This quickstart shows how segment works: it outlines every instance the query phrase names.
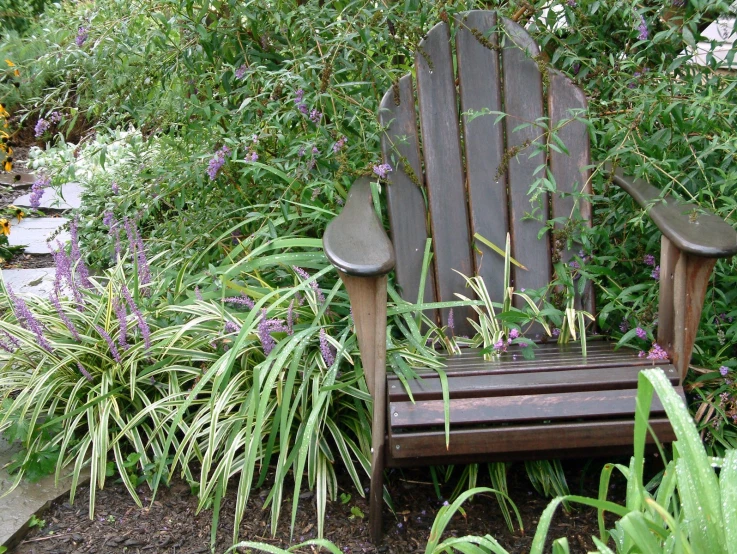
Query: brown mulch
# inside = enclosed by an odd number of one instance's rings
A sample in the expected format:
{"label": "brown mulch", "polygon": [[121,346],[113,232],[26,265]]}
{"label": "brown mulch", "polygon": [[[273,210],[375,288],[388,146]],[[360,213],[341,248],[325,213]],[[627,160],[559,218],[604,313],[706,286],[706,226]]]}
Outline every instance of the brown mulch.
{"label": "brown mulch", "polygon": [[[19,554],[165,553],[170,554],[192,554],[210,552],[211,510],[196,514],[197,500],[186,483],[178,480],[169,487],[161,487],[152,506],[148,487],[138,488],[145,507],[139,509],[121,483],[111,483],[102,491],[98,491],[94,520],[88,517],[89,487],[80,487],[73,507],[65,498],[40,517],[44,527],[34,529],[13,552]],[[427,468],[390,472],[388,484],[395,505],[396,515],[384,508],[384,544],[377,549],[369,542],[367,518],[352,515],[351,508],[358,508],[362,514],[369,514],[367,501],[360,497],[345,474],[339,476],[339,492],[351,496],[328,503],[325,524],[325,536],[345,552],[401,554],[423,552],[436,514],[444,502],[436,496]],[[540,496],[530,485],[522,464],[514,464],[508,475],[510,495],[517,504],[524,522],[525,533],[509,533],[494,496],[483,494],[464,504],[465,515],[456,514],[442,537],[490,534],[513,554],[528,553],[538,521],[549,500]],[[291,491],[286,491],[277,533],[273,538],[270,532],[270,509],[262,509],[270,488],[266,486],[252,492],[240,530],[240,540],[261,541],[284,548],[317,536],[314,492],[302,492],[296,519],[294,536],[290,539]],[[549,538],[567,537],[572,553],[584,553],[592,549],[591,535],[598,535],[596,511],[579,506],[568,514],[560,508],[553,520]],[[583,462],[567,462],[565,466],[571,492],[596,497],[602,462],[595,462],[587,468]],[[231,545],[236,483],[230,487],[223,503],[217,532],[216,553],[224,553]],[[612,478],[610,500],[623,502],[625,483],[618,475]],[[442,494],[451,495],[453,483],[442,488]],[[478,485],[489,486],[482,477]],[[306,547],[302,552],[317,552]]]}

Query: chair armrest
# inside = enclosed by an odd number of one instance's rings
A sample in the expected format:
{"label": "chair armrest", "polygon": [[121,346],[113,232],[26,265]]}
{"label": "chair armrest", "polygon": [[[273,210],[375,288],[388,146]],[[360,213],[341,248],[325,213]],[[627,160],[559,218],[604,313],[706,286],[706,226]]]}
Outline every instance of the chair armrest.
{"label": "chair armrest", "polygon": [[710,213],[706,213],[695,204],[684,203],[672,198],[662,198],[660,190],[641,179],[635,179],[625,176],[619,168],[612,171],[612,164],[607,162],[602,170],[611,176],[612,181],[629,193],[638,204],[647,210],[651,218],[660,231],[680,250],[697,256],[709,258],[726,258],[737,254],[737,232],[724,220]]}
{"label": "chair armrest", "polygon": [[327,258],[337,269],[349,275],[361,277],[372,277],[386,274],[394,268],[395,262],[394,249],[373,207],[369,177],[361,177],[352,185],[344,208],[339,216],[329,223],[323,237],[323,247]]}

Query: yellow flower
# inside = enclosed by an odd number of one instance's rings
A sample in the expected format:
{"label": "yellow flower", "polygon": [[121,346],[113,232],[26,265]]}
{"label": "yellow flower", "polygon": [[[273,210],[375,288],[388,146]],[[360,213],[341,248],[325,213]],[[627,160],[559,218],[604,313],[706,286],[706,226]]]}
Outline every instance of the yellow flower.
{"label": "yellow flower", "polygon": [[4,171],[9,172],[11,172],[13,167],[12,160],[13,159],[7,158],[3,163],[3,167]]}
{"label": "yellow flower", "polygon": [[6,208],[9,210],[14,212],[14,214],[20,224],[21,221],[25,216],[26,215],[24,210],[14,205],[10,205]]}
{"label": "yellow flower", "polygon": [[10,115],[2,104],[0,104],[0,117],[7,118],[11,117],[10,116]]}
{"label": "yellow flower", "polygon": [[3,218],[4,219],[0,219],[0,234],[7,236],[9,236],[10,232],[10,226],[8,220]]}
{"label": "yellow flower", "polygon": [[[5,59],[5,61],[9,67],[16,67],[14,63],[10,60],[9,59]],[[13,72],[16,77],[18,77],[20,74],[18,69],[15,69]]]}

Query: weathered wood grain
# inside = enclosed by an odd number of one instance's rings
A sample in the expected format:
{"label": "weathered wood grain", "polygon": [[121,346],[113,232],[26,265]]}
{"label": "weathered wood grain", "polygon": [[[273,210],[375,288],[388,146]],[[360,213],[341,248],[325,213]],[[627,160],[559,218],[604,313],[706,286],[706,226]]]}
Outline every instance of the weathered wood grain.
{"label": "weathered wood grain", "polygon": [[[421,189],[424,179],[420,158],[415,100],[411,74],[400,79],[397,85],[389,89],[383,98],[379,110],[379,120],[385,131],[382,135],[381,144],[384,161],[393,167],[387,178],[389,185],[386,190],[388,213],[392,239],[396,257],[395,275],[402,297],[409,302],[416,303],[418,296],[425,243],[428,237],[426,203]],[[427,277],[423,300],[429,302],[435,301],[434,278],[434,268],[431,264]],[[434,314],[427,314],[435,320]]]}
{"label": "weathered wood grain", "polygon": [[[498,115],[494,114],[471,118],[466,114],[486,110],[502,112],[502,102],[500,82],[500,64],[498,48],[497,18],[496,13],[487,11],[472,11],[456,16],[456,43],[461,109],[464,114],[462,119],[466,167],[466,175],[469,199],[471,235],[477,233],[503,249],[505,244],[508,228],[506,171],[497,175],[504,152],[504,129],[502,121],[497,124]],[[503,299],[504,258],[480,242],[476,242],[474,251],[477,274],[483,278],[492,300],[500,303]]]}
{"label": "weathered wood grain", "polygon": [[[504,427],[464,429],[453,431],[447,450],[444,431],[428,431],[412,433],[391,433],[386,452],[392,456],[387,462],[388,467],[395,467],[495,461],[515,461],[523,459],[543,459],[587,456],[597,453],[597,449],[613,449],[624,455],[632,453],[632,440],[634,429],[634,418],[628,420],[590,421],[561,424],[527,425],[512,425]],[[668,419],[663,417],[650,419],[650,423],[661,442],[671,442],[675,437]],[[648,434],[648,442],[653,441]]]}
{"label": "weathered wood grain", "polygon": [[373,542],[380,542],[382,535],[383,481],[385,432],[386,426],[386,321],[387,277],[355,277],[338,272],[348,292],[358,339],[362,362],[368,387],[373,399],[371,472],[369,527]]}
{"label": "weathered wood grain", "polygon": [[[502,57],[503,85],[507,156],[515,155],[508,161],[509,209],[513,256],[527,267],[527,272],[514,267],[514,285],[516,290],[541,288],[550,282],[551,268],[549,237],[547,233],[538,239],[542,225],[539,221],[525,219],[526,214],[533,212],[535,205],[531,203],[528,193],[533,182],[545,174],[535,171],[547,162],[543,150],[532,156],[536,149],[544,144],[545,130],[536,124],[543,114],[542,79],[534,58],[540,53],[538,47],[524,29],[504,17],[503,23],[506,34]],[[548,217],[548,194],[541,194],[537,206],[543,209],[535,214],[546,221]],[[515,297],[515,305],[521,307],[525,301]],[[522,124],[531,124],[525,127],[519,128]]]}
{"label": "weathered wood grain", "polygon": [[674,280],[677,262],[680,256],[680,251],[664,234],[661,239],[659,294],[658,315],[658,327],[657,342],[669,355],[672,359],[674,354],[675,332]]}
{"label": "weathered wood grain", "polygon": [[[450,399],[503,396],[512,394],[525,395],[565,392],[627,389],[636,389],[641,366],[624,366],[622,367],[590,368],[578,370],[567,369],[556,371],[545,371],[530,373],[477,374],[461,376],[448,375],[448,389]],[[438,377],[409,380],[409,388],[415,401],[442,399],[442,382]],[[391,378],[388,382],[388,397],[390,402],[410,401],[410,398],[402,383]],[[674,385],[679,385],[679,375],[672,364],[664,364],[660,366]]]}
{"label": "weathered wood grain", "polygon": [[[436,270],[436,285],[439,301],[457,300],[455,292],[471,296],[470,290],[466,289],[464,278],[455,271],[471,276],[474,271],[471,255],[467,205],[460,143],[458,109],[448,26],[443,21],[431,29],[426,38],[419,45],[415,60],[416,68],[425,177],[429,201]],[[473,313],[470,308],[455,310],[456,334],[470,334],[473,330],[466,320]],[[447,324],[449,311],[445,309],[441,311],[441,323]]]}
{"label": "weathered wood grain", "polygon": [[709,279],[713,268],[716,262],[715,258],[704,258],[681,252],[675,267],[673,287],[674,325],[673,362],[680,373],[681,380],[685,379],[693,348],[700,320]]}
{"label": "weathered wood grain", "polygon": [[[634,416],[636,389],[608,390],[547,394],[521,395],[475,398],[461,398],[450,401],[450,427],[457,426],[482,425],[551,421],[574,420],[579,418],[599,419]],[[389,407],[391,427],[404,429],[444,426],[444,403],[441,399],[414,402],[390,402]],[[654,398],[651,413],[656,414],[663,412],[662,405]],[[683,394],[682,389],[676,389],[679,394]]]}

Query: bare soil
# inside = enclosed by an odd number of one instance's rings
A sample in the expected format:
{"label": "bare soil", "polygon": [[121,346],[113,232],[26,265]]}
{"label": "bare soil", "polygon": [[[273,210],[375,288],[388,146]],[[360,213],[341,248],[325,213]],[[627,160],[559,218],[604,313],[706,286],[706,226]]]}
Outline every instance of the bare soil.
{"label": "bare soil", "polygon": [[[152,506],[150,492],[146,486],[138,489],[145,506],[139,509],[121,483],[111,483],[98,493],[94,519],[88,517],[89,487],[84,485],[79,490],[73,506],[66,500],[60,501],[39,518],[44,522],[43,527],[35,528],[13,552],[19,554],[165,553],[170,554],[192,554],[209,552],[212,513],[208,510],[197,513],[197,501],[186,482],[174,481],[169,488],[161,487]],[[367,519],[354,514],[355,508],[368,515],[368,502],[359,496],[346,474],[339,475],[339,491],[351,496],[347,501],[328,501],[325,524],[325,536],[345,552],[401,554],[423,552],[436,514],[444,501],[436,495],[427,468],[407,471],[394,471],[389,474],[388,485],[396,510],[394,514],[384,506],[384,544],[377,548],[369,542]],[[491,534],[512,554],[528,553],[538,521],[549,500],[540,496],[531,486],[521,463],[511,467],[508,477],[510,495],[519,508],[526,532],[510,533],[493,495],[483,493],[463,506],[465,513],[455,515],[442,537]],[[291,512],[291,493],[286,493],[276,536],[270,534],[270,509],[263,507],[270,488],[266,486],[252,492],[240,530],[240,540],[259,541],[284,548],[317,536],[314,492],[301,493],[293,537],[289,533],[289,520]],[[592,549],[591,535],[598,535],[596,511],[580,507],[568,513],[559,508],[549,534],[550,539],[567,536],[572,553],[584,553]],[[596,497],[599,475],[603,462],[597,461],[587,467],[583,461],[566,463],[566,472],[571,492]],[[216,535],[215,553],[221,554],[231,547],[236,483],[224,499]],[[613,478],[609,499],[622,502],[624,494],[625,481]],[[451,495],[454,483],[442,487],[442,494]],[[314,552],[318,550],[303,548],[300,552]],[[240,547],[237,552],[248,552]]]}

